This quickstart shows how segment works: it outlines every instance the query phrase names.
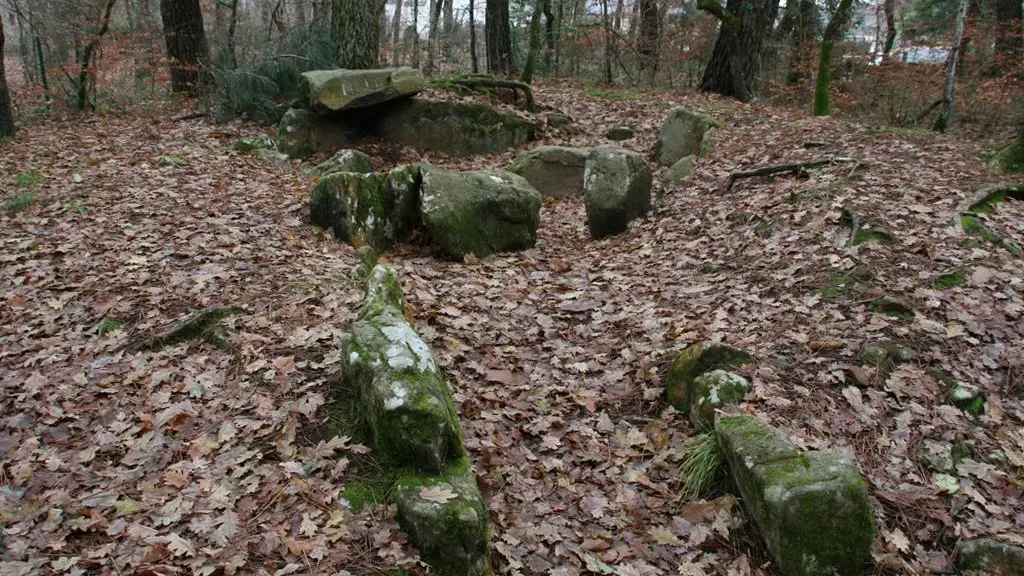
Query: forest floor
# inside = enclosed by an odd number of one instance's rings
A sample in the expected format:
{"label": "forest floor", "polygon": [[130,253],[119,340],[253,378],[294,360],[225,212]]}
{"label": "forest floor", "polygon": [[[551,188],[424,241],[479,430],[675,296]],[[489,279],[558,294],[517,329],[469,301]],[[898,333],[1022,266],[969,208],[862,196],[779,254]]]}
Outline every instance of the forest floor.
{"label": "forest floor", "polygon": [[[678,498],[681,444],[695,432],[662,398],[663,367],[689,342],[714,338],[751,351],[762,361],[747,371],[753,390],[741,409],[763,417],[806,448],[853,451],[868,480],[879,527],[876,559],[881,573],[951,571],[958,540],[985,534],[1024,545],[1024,261],[1000,245],[968,237],[956,223],[959,208],[980,184],[1000,180],[986,169],[980,144],[926,133],[886,130],[703,96],[598,92],[551,86],[538,90],[540,103],[575,119],[569,129],[542,134],[545,144],[594,145],[610,125],[632,124],[639,135],[622,145],[649,154],[665,111],[675,104],[701,108],[722,122],[713,153],[682,184],[657,191],[656,211],[617,237],[592,242],[579,198],[544,202],[536,248],[462,263],[445,262],[425,246],[403,246],[385,258],[399,270],[416,324],[450,377],[471,455],[494,522],[494,564],[500,574],[775,574],[768,558],[731,495],[690,502]],[[3,546],[0,575],[28,574],[331,573],[420,568],[387,503],[352,511],[337,498],[368,448],[323,434],[343,333],[359,308],[362,290],[352,278],[354,250],[309,226],[306,204],[312,182],[301,173],[313,163],[269,164],[231,150],[237,138],[261,135],[261,126],[173,120],[166,112],[53,120],[31,126],[0,150],[3,197],[36,198],[24,212],[0,215],[0,518]],[[196,309],[241,306],[229,320],[231,351],[192,341],[151,352],[129,346]],[[368,143],[379,169],[421,160],[456,168],[505,166],[516,153],[468,159],[425,158],[410,150]],[[916,455],[926,439],[951,443],[959,436],[971,449],[955,477],[934,476]],[[828,156],[852,158],[802,175],[742,180],[726,190],[730,171]],[[894,243],[845,247],[840,218],[843,205],[896,234]],[[864,343],[895,340],[916,355],[884,378],[856,359]],[[976,419],[952,405],[930,368],[939,368],[986,394],[985,413]],[[995,234],[1024,246],[1024,203],[1007,201],[982,219]],[[903,320],[872,312],[871,302],[883,295],[903,300],[916,314]],[[964,285],[942,289],[931,284],[940,274],[963,269]]]}

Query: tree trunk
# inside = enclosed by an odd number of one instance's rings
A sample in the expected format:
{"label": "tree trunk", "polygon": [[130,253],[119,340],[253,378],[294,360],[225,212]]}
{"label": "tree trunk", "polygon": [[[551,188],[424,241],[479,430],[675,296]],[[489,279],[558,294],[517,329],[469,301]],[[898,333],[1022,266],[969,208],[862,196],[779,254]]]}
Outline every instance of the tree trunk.
{"label": "tree trunk", "polygon": [[638,5],[639,29],[637,39],[637,52],[639,56],[639,67],[642,79],[653,88],[658,67],[660,36],[659,11],[656,0],[637,0]]}
{"label": "tree trunk", "polygon": [[399,66],[401,58],[401,12],[403,0],[396,0],[394,14],[391,26],[391,44],[392,56],[391,60],[392,66]]}
{"label": "tree trunk", "polygon": [[787,76],[787,84],[792,85],[800,84],[810,77],[817,35],[817,12],[814,0],[800,0],[796,3],[791,0],[796,8],[792,12],[792,29],[791,33],[789,70]]}
{"label": "tree trunk", "polygon": [[241,0],[232,0],[229,17],[228,29],[225,48],[227,56],[228,65],[232,70],[237,69],[238,65],[237,58],[236,39],[238,4]]}
{"label": "tree trunk", "polygon": [[831,107],[830,92],[831,82],[832,52],[835,44],[839,39],[843,28],[850,15],[853,0],[841,0],[827,25],[821,47],[818,71],[818,76],[816,80],[813,114],[817,116],[827,116],[831,114]]}
{"label": "tree trunk", "polygon": [[604,65],[604,83],[609,86],[613,85],[612,65],[613,43],[613,32],[611,26],[608,4],[608,0],[601,0],[602,13],[605,36]]}
{"label": "tree trunk", "polygon": [[109,29],[113,7],[117,0],[106,0],[100,26],[97,31],[89,36],[89,41],[81,52],[79,58],[79,74],[76,83],[77,92],[76,105],[79,110],[90,110],[94,108],[95,104],[91,96],[95,86],[95,57],[100,45],[101,39]]}
{"label": "tree trunk", "polygon": [[430,16],[428,36],[427,61],[425,71],[426,76],[432,76],[435,72],[435,61],[437,49],[439,27],[444,4],[443,0],[434,0],[432,6],[433,10]]}
{"label": "tree trunk", "polygon": [[412,25],[413,29],[412,48],[412,67],[418,69],[420,66],[420,40],[418,24],[419,26],[419,8],[420,0],[413,0],[413,21]]}
{"label": "tree trunk", "polygon": [[1022,27],[1024,19],[1024,9],[1020,0],[995,0],[995,7],[997,26],[997,32],[994,47],[992,64],[985,73],[990,76],[999,76],[1020,66],[1023,57],[1022,50],[1024,46],[1024,31]]}
{"label": "tree trunk", "polygon": [[335,51],[335,58],[340,68],[353,69],[366,69],[377,68],[379,61],[381,21],[385,4],[384,0],[333,0],[331,24],[331,36]]}
{"label": "tree trunk", "polygon": [[968,6],[968,0],[960,0],[955,25],[954,41],[946,65],[946,79],[942,103],[939,114],[933,127],[936,132],[945,133],[952,118],[954,110],[955,78],[961,43],[964,33],[965,23]]}
{"label": "tree trunk", "polygon": [[545,47],[543,52],[544,58],[544,69],[547,74],[551,74],[553,67],[553,58],[557,51],[556,44],[556,27],[555,16],[551,8],[551,0],[545,0],[543,4],[544,8],[545,30]]}
{"label": "tree trunk", "polygon": [[330,0],[313,0],[313,8],[312,21],[316,24],[322,26],[330,21],[331,16],[330,11]]}
{"label": "tree trunk", "polygon": [[296,1],[294,5],[294,9],[297,27],[302,27],[306,26],[307,22],[306,6],[304,1]]}
{"label": "tree trunk", "polygon": [[160,6],[167,52],[168,56],[171,61],[171,83],[173,92],[183,92],[194,96],[199,93],[204,83],[203,64],[208,58],[209,51],[203,25],[203,19],[198,0],[161,0]]}
{"label": "tree trunk", "polygon": [[[617,0],[614,16],[613,30],[621,32],[622,28],[623,17],[624,11],[624,0]],[[634,0],[635,3],[640,0]]]}
{"label": "tree trunk", "polygon": [[475,15],[475,4],[474,0],[469,0],[469,15],[470,37],[471,70],[473,74],[479,73],[479,64],[477,52],[477,35]]}
{"label": "tree trunk", "polygon": [[886,38],[883,50],[883,60],[888,59],[894,46],[897,37],[896,14],[896,0],[884,0],[884,7],[886,22]]}
{"label": "tree trunk", "polygon": [[454,0],[444,0],[444,15],[442,33],[442,53],[445,58],[451,58],[452,54],[452,43],[455,30],[454,5]]}
{"label": "tree trunk", "polygon": [[0,13],[0,139],[13,137],[16,131],[13,116],[12,104],[6,78],[3,55],[5,46],[5,40],[3,26],[2,13]]}
{"label": "tree trunk", "polygon": [[510,76],[514,75],[515,67],[511,44],[511,34],[509,12],[509,0],[486,0],[485,28],[487,57],[487,68],[490,73],[499,74]]}
{"label": "tree trunk", "polygon": [[779,4],[778,0],[728,0],[725,8],[716,0],[699,0],[698,7],[717,17],[721,25],[710,62],[705,70],[701,85],[701,91],[716,93],[746,102],[752,99],[765,39],[772,30]]}
{"label": "tree trunk", "polygon": [[531,18],[529,32],[529,46],[528,55],[520,77],[520,81],[529,84],[535,71],[537,59],[538,59],[541,45],[541,17],[545,9],[545,4],[550,0],[534,0],[535,4],[533,14]]}

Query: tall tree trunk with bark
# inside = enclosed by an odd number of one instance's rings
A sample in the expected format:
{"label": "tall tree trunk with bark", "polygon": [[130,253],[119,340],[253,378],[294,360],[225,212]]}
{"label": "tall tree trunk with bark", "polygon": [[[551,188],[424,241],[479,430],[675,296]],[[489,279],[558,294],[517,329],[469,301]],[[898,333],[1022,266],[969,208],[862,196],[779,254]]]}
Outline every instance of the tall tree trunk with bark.
{"label": "tall tree trunk with bark", "polygon": [[399,66],[401,53],[401,24],[402,4],[404,0],[396,0],[391,27],[391,62],[392,66]]}
{"label": "tall tree trunk with bark", "polygon": [[604,84],[611,86],[614,82],[612,71],[612,60],[614,40],[609,13],[608,0],[601,0],[602,13],[605,36],[604,65]]}
{"label": "tall tree trunk with bark", "polygon": [[888,59],[894,47],[898,32],[896,20],[896,0],[884,0],[884,8],[886,24],[886,37],[883,49],[883,60]]}
{"label": "tall tree trunk with bark", "polygon": [[954,113],[955,81],[957,65],[960,54],[960,47],[964,33],[965,24],[968,7],[968,0],[960,0],[955,23],[955,33],[953,47],[947,59],[946,68],[946,78],[943,98],[939,113],[933,128],[937,132],[944,133],[947,129]]}
{"label": "tall tree trunk with bark", "polygon": [[1020,66],[1024,55],[1024,28],[1024,9],[1020,0],[995,0],[995,7],[997,26],[997,31],[993,53],[993,61],[986,73],[991,76],[999,76]]}
{"label": "tall tree trunk with bark", "polygon": [[508,76],[514,75],[515,69],[514,59],[511,46],[511,33],[509,11],[509,0],[486,0],[485,26],[487,61],[487,68],[490,73],[500,74]]}
{"label": "tall tree trunk with bark", "polygon": [[653,87],[658,66],[660,39],[660,18],[658,6],[656,0],[637,0],[638,7],[639,27],[636,46],[639,59],[640,76],[647,85]]}
{"label": "tall tree trunk with bark", "polygon": [[9,91],[7,83],[3,57],[5,45],[5,38],[3,28],[2,12],[0,15],[0,139],[14,137],[16,130],[13,115],[12,105]]}
{"label": "tall tree trunk with bark", "polygon": [[412,47],[412,67],[418,69],[420,66],[420,49],[419,20],[419,8],[420,0],[413,0],[413,19],[412,26],[413,30]]}
{"label": "tall tree trunk with bark", "polygon": [[831,101],[830,97],[832,58],[832,53],[836,42],[840,39],[841,33],[850,15],[853,0],[840,0],[839,4],[827,25],[821,47],[818,71],[818,76],[816,80],[813,110],[814,116],[826,116],[831,114]]}
{"label": "tall tree trunk with bark", "polygon": [[475,12],[475,4],[474,0],[469,0],[469,9],[470,44],[471,66],[471,72],[475,74],[479,73],[479,64],[477,50],[477,36]]}
{"label": "tall tree trunk with bark", "polygon": [[724,9],[717,0],[698,0],[698,8],[715,16],[721,24],[710,62],[705,70],[701,85],[701,91],[716,93],[746,102],[754,98],[754,87],[760,66],[760,62],[765,40],[771,32],[778,10],[779,0],[728,0]]}
{"label": "tall tree trunk with bark", "polygon": [[229,16],[228,30],[226,40],[225,50],[227,55],[227,64],[232,70],[237,69],[238,65],[237,59],[236,36],[238,17],[238,5],[241,0],[232,0]]}
{"label": "tall tree trunk with bark", "polygon": [[167,52],[171,62],[171,83],[173,92],[184,92],[194,96],[199,93],[204,83],[203,63],[208,59],[209,51],[203,24],[203,19],[198,0],[161,0],[160,6]]}
{"label": "tall tree trunk with bark", "polygon": [[101,39],[109,30],[112,11],[116,0],[106,0],[102,15],[101,23],[98,29],[88,37],[88,42],[79,54],[79,74],[76,83],[77,92],[76,105],[79,110],[91,110],[96,106],[92,96],[95,86],[95,76],[96,56],[99,50]]}
{"label": "tall tree trunk with bark", "polygon": [[787,84],[792,85],[800,84],[810,77],[817,35],[817,12],[814,0],[790,0],[795,6],[792,12],[792,26],[790,42],[790,53],[789,70],[787,74]]}
{"label": "tall tree trunk with bark", "polygon": [[525,83],[530,83],[534,74],[541,46],[541,18],[547,3],[551,0],[534,0],[535,4],[533,13],[531,18],[529,32],[529,46],[527,58],[525,62],[520,76],[520,80]]}
{"label": "tall tree trunk with bark", "polygon": [[444,4],[441,0],[435,0],[432,4],[432,10],[430,16],[428,36],[427,59],[425,70],[426,75],[431,76],[435,73],[435,61],[437,49],[439,27]]}
{"label": "tall tree trunk with bark", "polygon": [[333,0],[331,26],[331,36],[335,51],[335,58],[340,67],[348,69],[369,69],[378,67],[379,59],[381,21],[385,4],[384,0]]}

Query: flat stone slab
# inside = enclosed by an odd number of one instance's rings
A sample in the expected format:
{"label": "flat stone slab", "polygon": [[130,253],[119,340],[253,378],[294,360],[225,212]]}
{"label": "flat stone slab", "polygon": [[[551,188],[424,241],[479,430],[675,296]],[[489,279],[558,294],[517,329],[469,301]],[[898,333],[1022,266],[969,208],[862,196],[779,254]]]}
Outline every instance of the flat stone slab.
{"label": "flat stone slab", "polygon": [[715,423],[715,435],[748,514],[752,518],[774,559],[779,574],[783,576],[856,576],[871,568],[871,548],[875,537],[874,518],[869,502],[866,483],[852,458],[841,454],[822,452],[801,453],[788,442],[779,430],[752,416],[724,416]]}
{"label": "flat stone slab", "polygon": [[459,102],[412,99],[400,103],[381,114],[375,130],[376,134],[385,139],[421,150],[439,152],[453,156],[467,156],[499,153],[533,140],[535,136],[535,127],[530,122],[482,104]]}
{"label": "flat stone slab", "polygon": [[557,146],[543,146],[520,153],[510,167],[510,171],[522,176],[544,196],[557,198],[583,195],[583,179],[586,161],[591,149]]}
{"label": "flat stone slab", "polygon": [[300,88],[314,110],[321,113],[327,113],[362,108],[413,95],[422,91],[426,86],[424,77],[419,71],[405,67],[366,70],[351,70],[343,69],[310,71],[302,74],[300,80]]}

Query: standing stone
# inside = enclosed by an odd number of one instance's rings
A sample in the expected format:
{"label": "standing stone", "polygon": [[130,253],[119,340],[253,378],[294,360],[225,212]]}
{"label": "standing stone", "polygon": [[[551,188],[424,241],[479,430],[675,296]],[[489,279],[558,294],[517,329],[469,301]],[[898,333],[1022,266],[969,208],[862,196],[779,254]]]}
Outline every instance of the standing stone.
{"label": "standing stone", "polygon": [[441,152],[453,156],[464,156],[499,153],[533,140],[535,136],[535,128],[530,122],[482,104],[447,101],[431,101],[412,99],[399,103],[382,113],[376,128],[377,135],[385,139],[421,150]]}
{"label": "standing stone", "polygon": [[423,224],[430,238],[452,258],[461,259],[468,254],[483,257],[496,252],[520,250],[532,247],[536,242],[541,196],[524,178],[507,171],[491,170],[456,173],[429,167],[422,167],[421,214]]}
{"label": "standing stone", "polygon": [[365,133],[356,120],[348,117],[326,117],[307,110],[292,108],[285,113],[278,128],[278,147],[281,152],[292,158],[306,158],[317,152],[338,150],[364,137]]}
{"label": "standing stone", "polygon": [[671,166],[686,156],[702,157],[710,152],[710,144],[709,131],[717,125],[713,119],[706,115],[683,108],[675,108],[670,111],[662,124],[658,144],[658,155],[659,163],[664,166]]}
{"label": "standing stone", "polygon": [[415,94],[425,89],[425,79],[419,71],[405,67],[397,68],[362,70],[352,70],[342,69],[309,71],[302,74],[300,80],[300,89],[316,112],[327,113],[366,107]]}
{"label": "standing stone", "polygon": [[690,414],[694,407],[698,396],[698,387],[696,381],[702,374],[716,370],[744,365],[754,360],[753,356],[739,349],[717,342],[702,341],[689,345],[674,360],[665,379],[666,395],[669,403],[685,414]]}
{"label": "standing stone", "polygon": [[744,415],[719,418],[715,426],[716,439],[748,513],[756,525],[775,561],[775,566],[781,576],[857,576],[870,569],[872,544],[875,538],[874,519],[867,493],[867,486],[854,461],[845,455],[821,452],[799,453],[785,438],[781,432],[755,417]]}
{"label": "standing stone", "polygon": [[588,224],[592,238],[598,239],[624,232],[631,221],[647,213],[651,205],[652,173],[643,157],[636,152],[613,146],[600,146],[593,149],[587,159],[584,174],[584,198]]}
{"label": "standing stone", "polygon": [[510,171],[523,177],[545,197],[583,196],[583,179],[586,160],[590,152],[589,149],[554,146],[543,146],[520,153],[511,166]]}

